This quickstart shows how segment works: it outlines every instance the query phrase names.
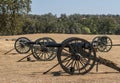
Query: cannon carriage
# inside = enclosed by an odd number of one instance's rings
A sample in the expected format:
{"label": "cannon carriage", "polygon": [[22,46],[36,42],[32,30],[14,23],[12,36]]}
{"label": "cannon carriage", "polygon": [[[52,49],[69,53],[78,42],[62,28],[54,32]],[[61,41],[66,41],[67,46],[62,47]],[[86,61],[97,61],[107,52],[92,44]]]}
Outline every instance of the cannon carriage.
{"label": "cannon carriage", "polygon": [[104,65],[112,68],[118,71],[120,71],[120,68],[115,64],[111,61],[104,59],[100,57],[100,58],[96,56],[96,52],[95,48],[101,52],[109,52],[112,47],[112,41],[109,37],[105,36],[98,36],[91,41],[93,42],[89,42],[86,40],[81,38],[77,38],[75,37],[69,38],[65,40],[61,43],[57,43],[51,38],[47,37],[38,39],[34,42],[33,42],[28,39],[24,37],[18,38],[15,43],[15,45],[14,45],[17,52],[21,54],[26,53],[27,53],[31,50],[32,53],[34,57],[38,60],[46,61],[51,60],[53,60],[57,55],[58,64],[55,66],[60,65],[61,67],[65,72],[73,75],[74,74],[80,74],[82,75],[87,73],[91,71],[95,65],[96,62],[100,63]]}
{"label": "cannon carriage", "polygon": [[52,44],[56,44],[56,41],[51,38],[48,37],[40,38],[36,40],[35,41],[35,42],[29,40],[29,39],[25,37],[22,37],[18,38],[15,42],[14,47],[17,52],[21,54],[24,54],[29,52],[30,51],[31,51],[35,59],[38,60],[44,61],[53,60],[56,56],[56,52],[54,51],[58,50],[54,47],[46,47],[46,45],[52,43]]}

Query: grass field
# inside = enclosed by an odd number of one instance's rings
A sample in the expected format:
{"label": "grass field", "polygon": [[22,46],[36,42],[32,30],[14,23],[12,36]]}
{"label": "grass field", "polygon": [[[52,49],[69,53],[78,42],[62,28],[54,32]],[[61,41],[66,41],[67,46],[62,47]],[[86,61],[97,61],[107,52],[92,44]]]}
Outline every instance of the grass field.
{"label": "grass field", "polygon": [[[18,60],[27,55],[28,54],[22,54],[24,55],[19,54],[14,50],[7,54],[3,54],[5,53],[11,49],[14,48],[14,41],[10,41],[13,39],[16,39],[20,37],[27,37],[31,40],[33,41],[39,38],[44,37],[50,37],[54,39],[58,42],[60,43],[61,42],[65,39],[69,37],[76,37],[83,38],[89,41],[90,41],[95,37],[98,35],[91,35],[67,34],[28,34],[30,35],[25,35],[7,36],[0,36],[0,83],[120,83],[120,73],[117,71],[102,65],[99,65],[99,72],[95,72],[96,68],[95,66],[92,71],[87,74],[83,75],[74,75],[72,76],[66,73],[62,70],[60,66],[58,66],[45,75],[43,75],[43,72],[47,70],[55,64],[57,63],[57,58],[52,61],[38,61],[30,62],[26,61],[26,59],[20,62],[17,62]],[[111,51],[107,53],[102,53],[98,52],[97,55],[109,60],[110,60],[118,64],[119,67],[120,65],[120,47],[113,47]],[[114,44],[116,44],[120,43],[120,36],[118,35],[108,35],[112,40]],[[54,76],[55,71],[56,72],[61,72],[61,75],[59,76]],[[36,60],[32,57],[31,55],[32,60]],[[8,41],[5,40],[8,39]]]}

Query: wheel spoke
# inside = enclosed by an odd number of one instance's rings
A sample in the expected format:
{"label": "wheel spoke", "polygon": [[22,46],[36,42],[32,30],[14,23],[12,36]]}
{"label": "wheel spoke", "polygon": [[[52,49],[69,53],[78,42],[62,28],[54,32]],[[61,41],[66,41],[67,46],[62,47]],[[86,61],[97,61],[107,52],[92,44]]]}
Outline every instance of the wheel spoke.
{"label": "wheel spoke", "polygon": [[[72,59],[70,58],[69,60],[66,60],[64,62],[67,62],[65,65],[66,67]],[[67,61],[68,61],[68,62]]]}

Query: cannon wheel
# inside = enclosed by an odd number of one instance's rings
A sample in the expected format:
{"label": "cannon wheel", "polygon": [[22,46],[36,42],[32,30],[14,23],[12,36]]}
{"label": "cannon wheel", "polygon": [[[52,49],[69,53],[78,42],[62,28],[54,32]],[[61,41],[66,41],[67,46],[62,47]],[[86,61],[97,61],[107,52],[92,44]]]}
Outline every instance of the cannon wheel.
{"label": "cannon wheel", "polygon": [[22,37],[18,38],[15,42],[14,47],[17,52],[21,54],[24,54],[29,52],[30,50],[30,46],[26,43],[31,41],[27,38],[25,37]]}
{"label": "cannon wheel", "polygon": [[107,36],[101,36],[98,40],[98,50],[101,52],[109,52],[111,50],[112,46],[112,40]]}
{"label": "cannon wheel", "polygon": [[33,46],[32,53],[35,59],[42,61],[49,61],[53,60],[56,56],[56,48],[54,47],[46,47],[46,45],[50,44],[48,43],[56,44],[56,41],[51,38],[47,37],[42,37],[44,38],[40,38],[35,41],[37,43]]}
{"label": "cannon wheel", "polygon": [[63,70],[67,73],[72,74],[80,74],[82,75],[87,73],[94,67],[95,63],[96,53],[95,51],[89,42],[83,39],[77,38],[70,38],[66,39],[66,40],[62,42],[62,46],[58,49],[57,55],[58,61]]}
{"label": "cannon wheel", "polygon": [[99,36],[95,37],[92,41],[92,44],[95,49],[96,47],[98,51],[103,52],[107,52],[111,50],[112,46],[112,40],[107,36]]}

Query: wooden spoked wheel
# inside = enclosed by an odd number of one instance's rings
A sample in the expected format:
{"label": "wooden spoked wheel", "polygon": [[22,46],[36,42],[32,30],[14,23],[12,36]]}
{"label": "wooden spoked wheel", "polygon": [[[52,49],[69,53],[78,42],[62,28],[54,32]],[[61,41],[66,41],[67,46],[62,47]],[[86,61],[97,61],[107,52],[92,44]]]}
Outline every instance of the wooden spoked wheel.
{"label": "wooden spoked wheel", "polygon": [[31,41],[27,38],[25,37],[22,37],[18,38],[15,42],[14,47],[17,52],[21,54],[24,54],[29,52],[30,50],[30,45],[27,43]]}
{"label": "wooden spoked wheel", "polygon": [[48,61],[52,60],[56,57],[56,53],[57,49],[54,47],[47,47],[47,45],[52,44],[56,44],[56,41],[51,38],[47,37],[43,37],[45,38],[40,38],[35,41],[37,43],[33,45],[32,53],[34,57],[38,60],[43,61]]}
{"label": "wooden spoked wheel", "polygon": [[70,38],[66,39],[66,40],[62,42],[62,46],[58,49],[57,55],[58,61],[63,70],[67,73],[72,74],[80,74],[82,75],[87,73],[94,67],[95,63],[96,53],[93,48],[89,42],[83,39],[77,38]]}
{"label": "wooden spoked wheel", "polygon": [[99,38],[98,41],[98,50],[101,52],[107,52],[111,50],[112,46],[112,40],[107,36],[103,36]]}
{"label": "wooden spoked wheel", "polygon": [[111,50],[112,46],[112,40],[107,36],[99,36],[95,37],[92,41],[92,44],[95,49],[96,47],[98,51],[103,52],[107,52]]}

